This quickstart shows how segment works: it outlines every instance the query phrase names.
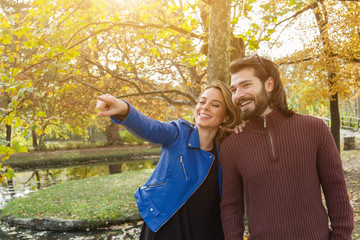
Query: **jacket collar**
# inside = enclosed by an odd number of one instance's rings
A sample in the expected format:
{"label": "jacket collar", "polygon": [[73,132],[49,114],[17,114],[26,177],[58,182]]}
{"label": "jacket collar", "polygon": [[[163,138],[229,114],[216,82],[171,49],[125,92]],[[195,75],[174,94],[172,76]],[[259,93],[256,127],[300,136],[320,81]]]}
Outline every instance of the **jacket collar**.
{"label": "jacket collar", "polygon": [[[198,129],[197,125],[192,125],[194,126],[190,131],[189,136],[187,140],[187,147],[190,148],[196,148],[200,149],[200,143],[199,138]],[[217,151],[217,155],[219,155],[219,148],[216,144],[215,146]]]}
{"label": "jacket collar", "polygon": [[192,148],[200,148],[200,144],[199,139],[198,129],[197,125],[193,125],[195,126],[190,130],[189,136],[187,140],[187,147]]}

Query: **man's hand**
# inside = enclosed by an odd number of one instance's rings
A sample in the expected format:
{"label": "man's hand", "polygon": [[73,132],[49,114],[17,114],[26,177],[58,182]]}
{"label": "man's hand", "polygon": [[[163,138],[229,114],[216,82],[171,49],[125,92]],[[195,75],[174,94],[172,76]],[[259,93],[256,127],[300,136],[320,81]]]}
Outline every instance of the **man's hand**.
{"label": "man's hand", "polygon": [[224,128],[221,126],[219,127],[222,128],[227,132],[231,133],[235,132],[234,133],[238,134],[242,132],[244,127],[245,127],[246,123],[247,122],[244,122],[240,124],[235,126],[235,127],[231,129],[229,128]]}

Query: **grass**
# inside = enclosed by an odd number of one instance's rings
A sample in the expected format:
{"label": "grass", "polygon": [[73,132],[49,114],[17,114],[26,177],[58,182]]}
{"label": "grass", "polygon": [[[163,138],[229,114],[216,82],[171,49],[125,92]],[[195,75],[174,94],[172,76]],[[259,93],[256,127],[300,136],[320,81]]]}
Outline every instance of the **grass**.
{"label": "grass", "polygon": [[10,216],[16,218],[53,218],[94,221],[124,221],[138,213],[136,203],[133,195],[134,191],[148,179],[153,170],[148,169],[138,171],[85,179],[67,182],[51,186],[48,188],[35,192],[24,197],[16,198],[9,202],[1,212],[0,217]]}
{"label": "grass", "polygon": [[[133,216],[138,215],[138,212],[134,198],[133,193],[137,187],[142,185],[150,175],[153,170],[142,170],[133,172],[124,172],[120,174],[77,180],[55,185],[48,188],[31,194],[26,197],[14,199],[8,203],[0,214],[0,218],[7,216],[18,218],[53,218],[107,222],[112,222],[114,220],[125,222]],[[109,159],[113,157],[126,156],[144,156],[144,154],[150,154],[158,155],[160,152],[160,148],[143,147],[123,147],[92,149],[46,152],[36,152],[16,155],[10,160],[16,162],[22,162],[31,165],[43,161],[51,163],[59,161],[63,163],[74,163],[80,159],[87,161],[90,159],[100,158]],[[359,225],[360,221],[359,202],[360,196],[359,187],[360,179],[358,173],[359,169],[360,157],[359,150],[353,150],[349,151],[341,151],[341,155],[346,175],[350,199],[354,209],[355,221],[355,228],[353,234],[354,239],[360,236],[360,230]],[[357,138],[356,146],[360,145],[359,139]]]}
{"label": "grass", "polygon": [[141,146],[133,147],[115,147],[95,148],[54,151],[34,152],[24,153],[12,155],[9,160],[4,163],[4,165],[9,165],[16,170],[23,169],[29,169],[45,167],[54,167],[64,165],[68,166],[71,165],[99,162],[111,162],[125,160],[129,160],[141,158],[148,156],[160,155],[160,147]]}

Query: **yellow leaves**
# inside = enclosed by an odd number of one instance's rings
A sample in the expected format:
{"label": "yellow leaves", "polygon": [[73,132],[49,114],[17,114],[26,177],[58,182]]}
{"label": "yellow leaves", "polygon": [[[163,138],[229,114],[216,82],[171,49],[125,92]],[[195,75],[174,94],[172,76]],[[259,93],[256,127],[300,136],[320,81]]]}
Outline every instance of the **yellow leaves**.
{"label": "yellow leaves", "polygon": [[185,84],[189,87],[194,87],[194,84],[191,82],[189,81]]}
{"label": "yellow leaves", "polygon": [[174,4],[171,5],[167,5],[168,12],[171,13],[178,11],[179,8],[180,7]]}
{"label": "yellow leaves", "polygon": [[12,35],[12,31],[7,29],[2,29],[0,33],[0,42],[5,45],[10,44],[11,44]]}
{"label": "yellow leaves", "polygon": [[158,50],[154,47],[152,47],[151,50],[152,54],[157,57],[161,55],[159,53]]}
{"label": "yellow leaves", "polygon": [[[11,155],[17,153],[23,152],[27,152],[27,148],[21,145],[17,142],[16,141],[12,141],[10,144],[10,146],[7,146],[7,142],[6,142],[2,140],[1,142],[0,149],[0,156],[2,161],[8,160]],[[9,168],[7,167],[6,169],[10,172],[8,173],[13,173],[13,171]]]}
{"label": "yellow leaves", "polygon": [[185,45],[187,42],[186,38],[182,37],[180,37],[179,40],[180,45]]}
{"label": "yellow leaves", "polygon": [[36,116],[42,117],[46,115],[46,113],[42,111],[40,111],[36,113]]}
{"label": "yellow leaves", "polygon": [[71,84],[67,83],[66,85],[65,83],[64,89],[67,90],[71,90],[74,86]]}
{"label": "yellow leaves", "polygon": [[121,91],[123,91],[127,92],[130,88],[131,87],[125,86],[121,88]]}

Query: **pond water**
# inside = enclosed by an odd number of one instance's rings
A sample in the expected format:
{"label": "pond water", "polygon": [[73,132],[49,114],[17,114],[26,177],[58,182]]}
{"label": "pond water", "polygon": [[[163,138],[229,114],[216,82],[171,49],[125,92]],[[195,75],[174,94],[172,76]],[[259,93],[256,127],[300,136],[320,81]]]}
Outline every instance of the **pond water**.
{"label": "pond water", "polygon": [[[0,185],[0,209],[2,209],[10,199],[22,196],[47,187],[51,185],[67,181],[92,177],[101,176],[129,171],[134,171],[142,169],[150,169],[155,168],[157,162],[154,158],[143,161],[125,161],[108,164],[96,164],[80,166],[74,166],[62,168],[44,169],[37,169],[14,173],[17,175],[10,181],[3,181]],[[76,240],[89,239],[136,239],[140,232],[141,222],[135,222],[109,228],[92,231],[74,232],[58,232],[38,231],[26,229],[18,229],[2,225],[0,225],[0,240],[15,239],[72,239]]]}

